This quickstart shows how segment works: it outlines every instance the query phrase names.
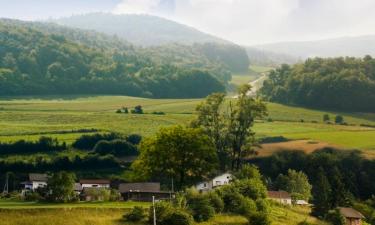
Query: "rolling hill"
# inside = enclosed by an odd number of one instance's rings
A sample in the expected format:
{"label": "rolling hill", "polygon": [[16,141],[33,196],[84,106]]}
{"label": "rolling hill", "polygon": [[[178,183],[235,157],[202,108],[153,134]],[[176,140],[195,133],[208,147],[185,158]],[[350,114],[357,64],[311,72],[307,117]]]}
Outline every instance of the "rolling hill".
{"label": "rolling hill", "polygon": [[169,20],[159,17],[147,15],[117,15],[106,13],[90,13],[92,14],[79,15],[50,21],[63,25],[84,29],[94,30],[111,35],[115,35],[137,45],[144,46],[152,46],[173,43],[187,44],[213,42],[229,44],[230,42],[224,40],[202,32],[194,28]]}

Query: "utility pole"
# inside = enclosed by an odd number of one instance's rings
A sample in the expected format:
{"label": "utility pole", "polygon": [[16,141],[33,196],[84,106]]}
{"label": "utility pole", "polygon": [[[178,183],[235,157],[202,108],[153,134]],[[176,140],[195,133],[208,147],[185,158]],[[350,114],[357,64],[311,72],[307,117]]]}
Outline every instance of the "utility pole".
{"label": "utility pole", "polygon": [[155,196],[152,196],[153,208],[153,224],[156,225],[156,217],[155,202]]}

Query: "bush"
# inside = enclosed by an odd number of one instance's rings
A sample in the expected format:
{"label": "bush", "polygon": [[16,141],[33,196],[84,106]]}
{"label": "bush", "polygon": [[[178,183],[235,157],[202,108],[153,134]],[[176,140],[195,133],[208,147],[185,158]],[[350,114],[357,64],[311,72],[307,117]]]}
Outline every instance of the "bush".
{"label": "bush", "polygon": [[177,210],[175,209],[171,214],[167,215],[167,217],[161,222],[157,224],[161,225],[189,225],[193,224],[193,220],[191,215],[181,210]]}
{"label": "bush", "polygon": [[224,209],[224,203],[222,199],[220,197],[216,192],[210,192],[207,194],[211,205],[215,210],[216,213],[221,213]]}
{"label": "bush", "polygon": [[[168,202],[158,202],[156,203],[155,204],[156,219],[157,224],[161,225],[162,223],[174,210],[173,206]],[[153,224],[153,207],[150,207],[149,212],[149,216],[148,220],[150,224]]]}
{"label": "bush", "polygon": [[138,134],[131,134],[126,137],[126,141],[127,141],[134,145],[138,145],[141,141],[142,140],[142,136]]}
{"label": "bush", "polygon": [[124,215],[124,219],[127,221],[134,222],[138,222],[142,220],[146,217],[145,211],[142,207],[138,206],[135,206],[132,210]]}
{"label": "bush", "polygon": [[42,200],[42,198],[39,193],[30,191],[27,191],[25,194],[25,198],[24,196],[25,201],[38,201]]}
{"label": "bush", "polygon": [[247,179],[239,180],[235,181],[232,185],[238,190],[240,194],[244,195],[244,196],[252,199],[255,200],[259,198],[265,198],[266,196],[267,191],[266,187],[261,180],[257,178],[252,178],[254,179]]}
{"label": "bush", "polygon": [[261,144],[269,143],[273,143],[286,142],[290,140],[282,136],[275,136],[273,137],[265,137],[260,139],[259,142]]}
{"label": "bush", "polygon": [[205,194],[193,193],[189,193],[187,196],[187,204],[188,208],[192,213],[192,215],[195,221],[199,222],[206,221],[213,217],[215,214],[215,210],[212,205],[211,207],[209,196]]}
{"label": "bush", "polygon": [[270,225],[271,223],[271,222],[267,213],[261,213],[257,212],[252,214],[248,217],[249,223],[251,225]]}
{"label": "bush", "polygon": [[298,225],[314,225],[310,223],[305,220],[300,222],[299,221]]}
{"label": "bush", "polygon": [[334,210],[329,211],[326,217],[326,220],[332,223],[332,225],[344,225],[346,224],[346,220],[345,219],[341,214],[338,209]]}
{"label": "bush", "polygon": [[83,150],[92,150],[97,143],[102,140],[111,141],[117,139],[121,139],[121,135],[114,133],[111,133],[107,134],[101,134],[87,135],[83,135],[76,140],[72,145],[75,148]]}
{"label": "bush", "polygon": [[132,144],[124,140],[120,140],[118,139],[116,140],[108,141],[104,140],[100,141],[95,145],[94,150],[97,154],[104,155],[111,154],[115,156],[121,157],[122,156],[136,156],[138,155],[138,151],[136,147]]}
{"label": "bush", "polygon": [[138,105],[139,106],[135,106],[133,110],[131,110],[131,113],[134,114],[143,114],[143,111],[142,106]]}
{"label": "bush", "polygon": [[323,122],[327,123],[328,122],[330,121],[330,116],[328,114],[324,114],[323,117]]}
{"label": "bush", "polygon": [[344,123],[344,119],[343,116],[339,115],[336,115],[335,119],[335,123],[338,124],[343,124]]}

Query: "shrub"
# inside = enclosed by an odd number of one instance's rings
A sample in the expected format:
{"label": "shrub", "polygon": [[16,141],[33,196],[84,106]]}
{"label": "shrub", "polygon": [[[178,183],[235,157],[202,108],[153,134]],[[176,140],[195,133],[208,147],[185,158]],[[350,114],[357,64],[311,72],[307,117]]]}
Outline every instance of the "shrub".
{"label": "shrub", "polygon": [[333,210],[329,211],[326,217],[327,221],[331,222],[332,224],[333,225],[344,225],[346,224],[346,220],[345,219],[341,214],[338,209]]}
{"label": "shrub", "polygon": [[259,142],[260,144],[273,143],[286,142],[290,140],[282,136],[275,136],[273,137],[265,137],[260,139]]}
{"label": "shrub", "polygon": [[138,155],[138,151],[136,147],[132,144],[124,140],[121,140],[117,139],[119,140],[106,141],[104,140],[100,141],[95,145],[94,150],[97,153],[103,155],[111,154],[115,156],[134,156]]}
{"label": "shrub", "polygon": [[198,194],[189,194],[187,197],[187,202],[188,208],[192,213],[192,215],[195,221],[199,222],[206,221],[213,217],[215,213],[215,210],[212,205],[211,207],[210,200],[208,196],[209,195],[202,194],[196,193]]}
{"label": "shrub", "polygon": [[224,209],[224,203],[222,199],[220,197],[216,192],[210,192],[207,194],[211,205],[215,210],[216,213],[221,213]]}
{"label": "shrub", "polygon": [[25,193],[25,198],[24,196],[25,201],[38,201],[42,200],[42,198],[39,193],[35,192],[33,192],[29,191]]}
{"label": "shrub", "polygon": [[323,122],[327,123],[328,122],[330,121],[330,116],[328,114],[324,114],[323,117]]}
{"label": "shrub", "polygon": [[251,225],[270,225],[271,223],[271,222],[267,213],[261,213],[257,212],[252,214],[248,217],[249,223]]}
{"label": "shrub", "polygon": [[344,123],[344,119],[343,116],[339,115],[336,115],[335,119],[335,123],[338,124],[343,124]]}
{"label": "shrub", "polygon": [[[164,220],[171,214],[174,210],[173,206],[168,202],[156,202],[155,205],[156,220],[157,224],[162,225]],[[153,222],[153,207],[150,207],[149,212],[149,216],[148,220],[151,225]]]}
{"label": "shrub", "polygon": [[138,222],[142,220],[146,217],[145,211],[142,207],[138,206],[135,206],[132,210],[124,215],[124,219],[127,221],[134,222]]}
{"label": "shrub", "polygon": [[310,223],[305,220],[300,222],[299,221],[298,225],[314,225]]}
{"label": "shrub", "polygon": [[135,106],[133,110],[131,110],[131,113],[134,114],[143,114],[143,111],[142,106],[138,105],[139,106]]}
{"label": "shrub", "polygon": [[126,141],[127,141],[134,145],[138,145],[141,141],[142,140],[142,136],[138,134],[131,134],[126,137]]}
{"label": "shrub", "polygon": [[83,135],[76,140],[72,145],[75,148],[85,150],[92,150],[97,143],[102,140],[111,141],[117,139],[121,139],[121,135],[114,133],[111,133],[107,134],[99,134],[87,135]]}
{"label": "shrub", "polygon": [[263,183],[262,180],[255,178],[251,179],[247,179],[239,180],[235,181],[232,185],[239,191],[239,193],[254,200],[258,199],[259,198],[265,198],[266,196],[267,191],[266,187]]}
{"label": "shrub", "polygon": [[118,110],[117,108],[116,113],[121,114],[122,112],[119,108]]}
{"label": "shrub", "polygon": [[167,216],[164,220],[159,223],[159,225],[189,225],[193,224],[193,220],[191,215],[181,210],[175,209],[173,212],[168,215]]}

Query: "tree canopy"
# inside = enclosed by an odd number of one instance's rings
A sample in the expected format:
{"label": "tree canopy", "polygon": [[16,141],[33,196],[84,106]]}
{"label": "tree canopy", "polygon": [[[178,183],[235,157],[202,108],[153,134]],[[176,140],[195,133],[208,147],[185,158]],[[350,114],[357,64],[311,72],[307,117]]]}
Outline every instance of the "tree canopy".
{"label": "tree canopy", "polygon": [[309,59],[302,63],[293,66],[283,65],[269,74],[269,79],[264,82],[264,85],[259,92],[268,100],[281,103],[301,105],[309,107],[324,108],[349,111],[362,111],[375,112],[375,59],[369,56],[362,58],[353,58],[349,57],[343,58],[331,58],[325,59],[319,58]]}

